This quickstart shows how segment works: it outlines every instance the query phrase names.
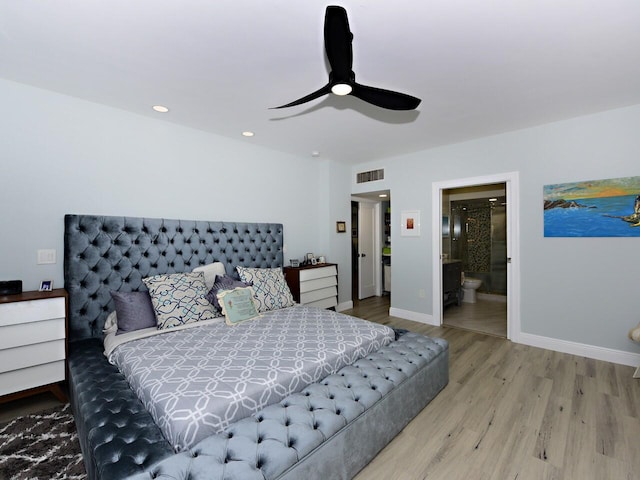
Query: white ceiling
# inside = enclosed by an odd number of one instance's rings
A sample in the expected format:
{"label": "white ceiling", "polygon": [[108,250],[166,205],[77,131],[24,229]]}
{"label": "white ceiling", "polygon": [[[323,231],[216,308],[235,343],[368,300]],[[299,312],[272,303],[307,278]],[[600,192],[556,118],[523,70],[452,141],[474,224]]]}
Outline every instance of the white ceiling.
{"label": "white ceiling", "polygon": [[[0,3],[0,77],[298,155],[319,151],[321,157],[352,164],[640,103],[640,0],[443,0],[343,1],[354,37],[354,70],[359,83],[408,93],[423,99],[416,112],[385,111],[352,97],[329,96],[298,107],[281,110],[267,109],[302,97],[327,83],[328,73],[323,41],[324,1],[276,0],[5,0]],[[169,106],[171,113],[157,114],[150,109],[155,103]],[[247,140],[240,136],[242,130],[253,130],[256,136]]]}

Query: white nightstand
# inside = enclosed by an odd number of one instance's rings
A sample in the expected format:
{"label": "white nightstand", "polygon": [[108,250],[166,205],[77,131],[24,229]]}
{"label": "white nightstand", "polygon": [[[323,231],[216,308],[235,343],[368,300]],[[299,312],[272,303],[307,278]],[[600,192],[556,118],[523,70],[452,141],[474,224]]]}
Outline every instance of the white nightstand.
{"label": "white nightstand", "polygon": [[49,292],[25,292],[21,294],[0,296],[0,403],[44,391],[50,391],[61,401],[66,401],[66,396],[60,385],[66,380],[67,336],[67,292],[63,289],[56,289]]}
{"label": "white nightstand", "polygon": [[336,264],[321,264],[321,265],[298,267],[284,267],[283,270],[285,277],[295,301],[299,303],[324,308],[335,308],[338,303],[338,273]]}

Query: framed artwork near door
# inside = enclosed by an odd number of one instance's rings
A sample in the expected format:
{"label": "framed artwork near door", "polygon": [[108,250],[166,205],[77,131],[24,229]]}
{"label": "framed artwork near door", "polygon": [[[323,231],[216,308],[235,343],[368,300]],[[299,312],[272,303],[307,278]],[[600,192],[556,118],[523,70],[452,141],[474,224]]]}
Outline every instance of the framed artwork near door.
{"label": "framed artwork near door", "polygon": [[420,236],[420,210],[408,210],[401,212],[401,236]]}

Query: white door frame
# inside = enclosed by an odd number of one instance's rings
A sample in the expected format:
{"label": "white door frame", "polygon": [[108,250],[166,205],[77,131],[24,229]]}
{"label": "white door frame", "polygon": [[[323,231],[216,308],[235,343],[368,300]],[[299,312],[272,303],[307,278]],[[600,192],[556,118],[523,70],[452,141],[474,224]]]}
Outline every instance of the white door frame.
{"label": "white door frame", "polygon": [[[382,282],[381,278],[382,274],[381,265],[382,260],[381,253],[382,249],[381,244],[381,202],[355,196],[351,199],[358,201],[359,205],[364,203],[373,206],[373,223],[372,227],[373,233],[373,252],[371,252],[373,260],[374,290],[374,296],[382,296]],[[361,279],[361,268],[359,268],[359,277],[358,294],[359,298],[362,290]],[[360,244],[360,237],[363,233],[358,227],[358,244]],[[362,261],[358,257],[358,262]]]}
{"label": "white door frame", "polygon": [[520,314],[519,221],[519,172],[509,172],[500,174],[438,182],[432,182],[432,212],[433,278],[433,309],[434,321],[436,325],[441,325],[443,317],[442,278],[442,195],[443,190],[479,185],[506,183],[507,219],[507,338],[518,343],[521,331]]}

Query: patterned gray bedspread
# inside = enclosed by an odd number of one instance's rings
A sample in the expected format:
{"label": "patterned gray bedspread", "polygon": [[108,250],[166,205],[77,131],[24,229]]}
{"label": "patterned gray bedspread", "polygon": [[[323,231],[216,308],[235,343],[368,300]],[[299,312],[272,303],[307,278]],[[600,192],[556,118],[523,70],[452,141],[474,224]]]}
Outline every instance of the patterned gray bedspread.
{"label": "patterned gray bedspread", "polygon": [[116,347],[109,357],[110,362],[116,364],[174,448],[183,451],[206,437],[220,432],[231,424],[331,374],[389,343],[395,338],[393,330],[388,327],[327,310],[312,307],[297,306],[265,313],[262,318],[231,327],[223,323],[202,326],[135,340]]}

